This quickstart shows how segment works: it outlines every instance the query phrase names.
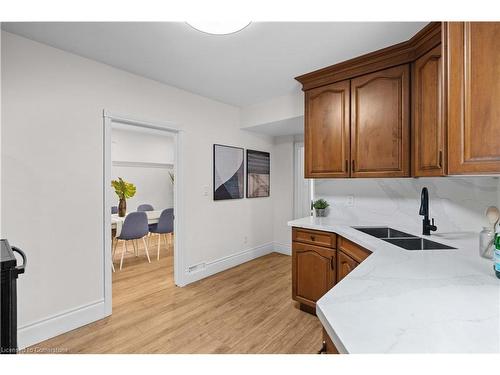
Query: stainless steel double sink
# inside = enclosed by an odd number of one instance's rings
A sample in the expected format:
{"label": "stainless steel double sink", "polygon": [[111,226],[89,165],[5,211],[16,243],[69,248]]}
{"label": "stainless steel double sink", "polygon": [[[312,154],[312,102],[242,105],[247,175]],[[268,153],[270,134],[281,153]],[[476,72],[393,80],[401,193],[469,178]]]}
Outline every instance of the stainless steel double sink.
{"label": "stainless steel double sink", "polygon": [[352,227],[355,229],[372,236],[407,250],[443,250],[456,249],[456,248],[413,235],[388,227]]}

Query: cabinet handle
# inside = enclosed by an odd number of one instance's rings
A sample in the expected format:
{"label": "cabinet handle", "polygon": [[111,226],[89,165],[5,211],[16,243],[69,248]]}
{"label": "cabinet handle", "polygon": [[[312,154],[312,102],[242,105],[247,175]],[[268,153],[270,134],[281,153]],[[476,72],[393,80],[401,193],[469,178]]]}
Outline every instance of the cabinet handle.
{"label": "cabinet handle", "polygon": [[439,152],[439,167],[442,168],[443,166],[443,152],[441,149]]}
{"label": "cabinet handle", "polygon": [[330,266],[331,264],[331,269],[334,270],[334,257],[331,257]]}
{"label": "cabinet handle", "polygon": [[348,172],[348,168],[349,168],[348,164],[348,160],[346,158],[345,163],[345,168],[346,172]]}
{"label": "cabinet handle", "polygon": [[311,235],[310,238],[312,241],[315,241],[315,236]]}
{"label": "cabinet handle", "polygon": [[352,168],[351,169],[353,173],[355,170],[355,160],[353,159],[351,163],[352,164]]}
{"label": "cabinet handle", "polygon": [[320,350],[316,353],[319,354],[325,354],[327,349],[326,346],[326,341],[322,341],[322,345]]}

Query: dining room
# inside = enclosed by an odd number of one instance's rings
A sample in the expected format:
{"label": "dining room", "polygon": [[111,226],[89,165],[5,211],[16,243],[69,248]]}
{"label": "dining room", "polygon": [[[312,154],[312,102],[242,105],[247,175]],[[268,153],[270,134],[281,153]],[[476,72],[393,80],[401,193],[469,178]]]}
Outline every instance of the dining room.
{"label": "dining room", "polygon": [[115,298],[119,297],[121,290],[130,290],[135,283],[130,281],[136,275],[148,274],[152,277],[173,283],[174,212],[175,154],[175,140],[171,133],[159,130],[123,124],[114,124],[111,128],[111,144],[110,195],[112,204],[110,208],[112,239],[111,247],[113,278],[113,292]]}

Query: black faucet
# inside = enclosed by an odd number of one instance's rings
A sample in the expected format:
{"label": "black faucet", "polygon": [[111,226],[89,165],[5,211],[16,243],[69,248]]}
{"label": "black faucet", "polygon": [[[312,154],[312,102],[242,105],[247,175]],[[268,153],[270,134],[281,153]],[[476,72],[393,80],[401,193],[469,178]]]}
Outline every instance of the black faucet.
{"label": "black faucet", "polygon": [[436,232],[437,228],[434,224],[434,218],[432,219],[432,223],[430,222],[429,217],[429,202],[428,191],[426,187],[422,187],[421,198],[421,204],[419,212],[420,215],[424,216],[423,221],[423,227],[422,231],[423,235],[430,235],[432,230]]}

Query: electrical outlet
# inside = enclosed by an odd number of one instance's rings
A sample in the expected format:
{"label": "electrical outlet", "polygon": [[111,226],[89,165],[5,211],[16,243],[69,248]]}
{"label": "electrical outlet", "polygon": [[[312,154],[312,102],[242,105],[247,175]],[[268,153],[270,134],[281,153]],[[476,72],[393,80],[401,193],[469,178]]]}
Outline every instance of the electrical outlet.
{"label": "electrical outlet", "polygon": [[248,242],[248,237],[246,236],[244,236],[244,244],[247,244]]}
{"label": "electrical outlet", "polygon": [[204,196],[208,196],[209,194],[209,187],[208,185],[204,185],[203,188],[203,194]]}
{"label": "electrical outlet", "polygon": [[347,197],[346,206],[354,206],[354,195],[348,195]]}

